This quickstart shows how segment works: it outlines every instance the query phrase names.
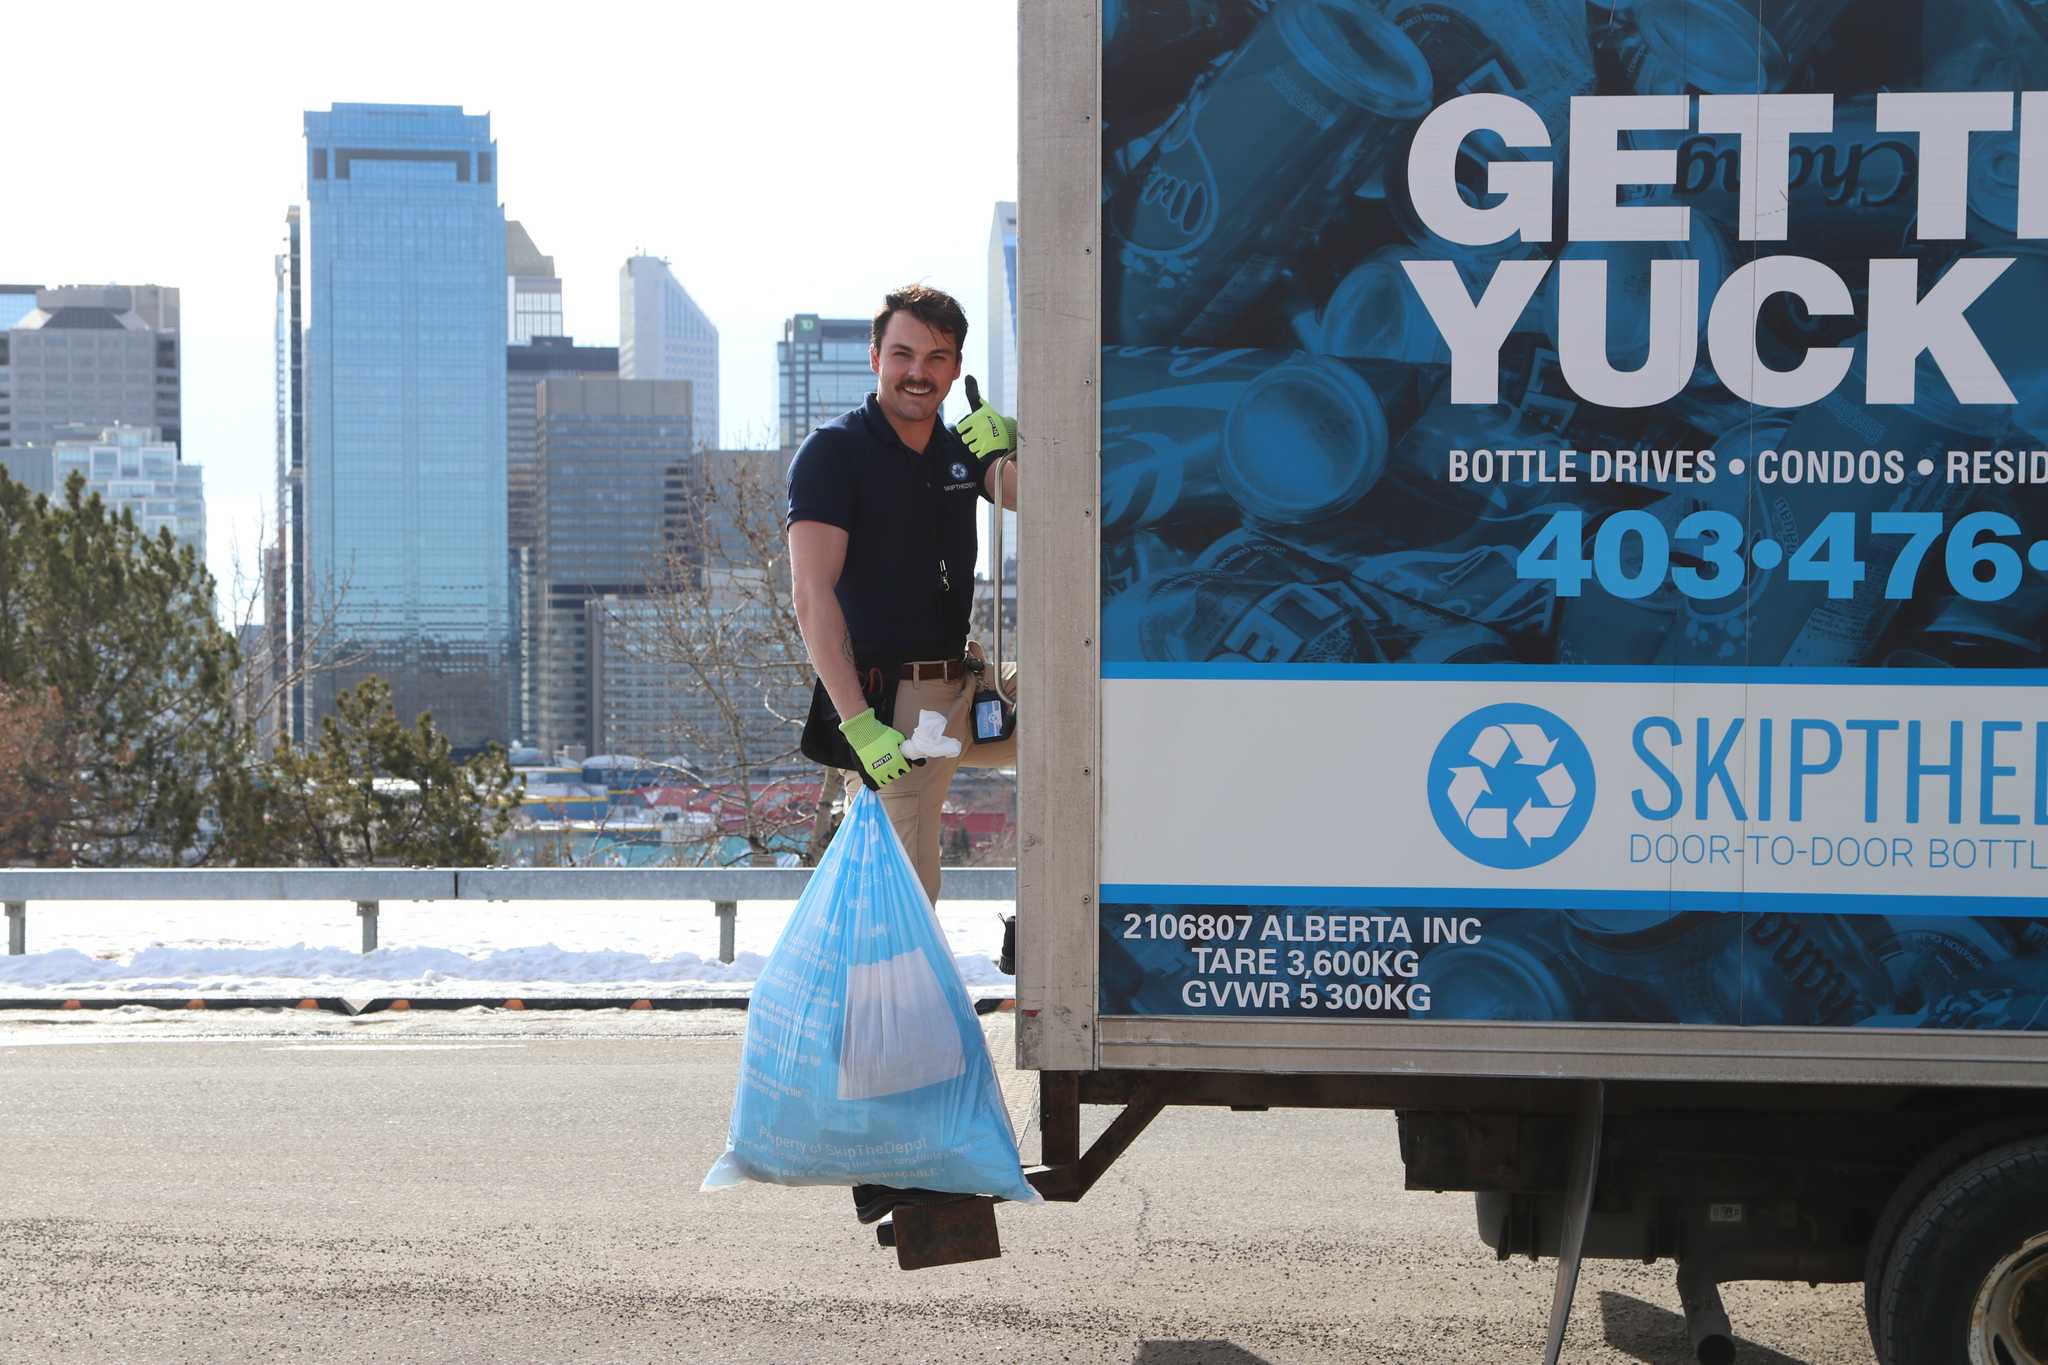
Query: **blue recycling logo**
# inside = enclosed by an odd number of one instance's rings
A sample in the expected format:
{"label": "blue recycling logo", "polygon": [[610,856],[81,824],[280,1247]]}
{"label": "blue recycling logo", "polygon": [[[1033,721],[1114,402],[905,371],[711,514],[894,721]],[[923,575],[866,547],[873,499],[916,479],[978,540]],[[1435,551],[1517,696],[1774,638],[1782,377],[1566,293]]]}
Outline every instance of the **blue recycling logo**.
{"label": "blue recycling logo", "polygon": [[1558,716],[1541,708],[1516,702],[1484,706],[1456,723],[1438,744],[1428,768],[1428,794],[1431,811],[1444,838],[1467,859],[1497,869],[1523,869],[1549,862],[1573,845],[1588,823],[1595,799],[1595,775],[1590,753],[1579,735]]}

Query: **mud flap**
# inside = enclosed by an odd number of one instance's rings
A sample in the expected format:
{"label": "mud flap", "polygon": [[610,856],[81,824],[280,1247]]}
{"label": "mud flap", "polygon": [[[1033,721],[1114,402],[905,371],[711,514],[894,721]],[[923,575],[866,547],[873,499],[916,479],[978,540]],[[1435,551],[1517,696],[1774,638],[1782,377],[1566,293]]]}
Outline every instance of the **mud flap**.
{"label": "mud flap", "polygon": [[883,1245],[895,1245],[900,1270],[912,1270],[997,1258],[1001,1255],[993,1199],[982,1196],[936,1203],[899,1205],[889,1222],[876,1230]]}
{"label": "mud flap", "polygon": [[1558,1365],[1565,1338],[1578,1274],[1585,1233],[1592,1206],[1599,1160],[1604,1111],[1604,1083],[1596,1081],[1584,1083],[1579,1091],[1565,1208],[1566,1220],[1561,1237],[1544,1365]]}

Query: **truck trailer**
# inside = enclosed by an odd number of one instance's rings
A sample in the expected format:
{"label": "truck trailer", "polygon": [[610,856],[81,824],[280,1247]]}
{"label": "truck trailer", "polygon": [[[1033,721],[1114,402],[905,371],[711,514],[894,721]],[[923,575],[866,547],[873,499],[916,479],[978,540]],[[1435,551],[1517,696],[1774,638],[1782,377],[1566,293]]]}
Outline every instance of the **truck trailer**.
{"label": "truck trailer", "polygon": [[[1717,1285],[1742,1278],[1863,1283],[1876,1354],[1888,1365],[2048,1361],[2048,425],[2048,5],[2000,0],[1037,0],[1022,6],[1019,255],[1021,818],[1017,979],[1019,1065],[1041,1073],[1042,1194],[1078,1200],[1167,1105],[1395,1110],[1410,1188],[1474,1192],[1478,1235],[1500,1255],[1558,1259],[1548,1358],[1557,1359],[1582,1258],[1669,1259],[1700,1360],[1732,1355]],[[932,1208],[898,1215],[905,1265],[989,1254],[994,1215]],[[1112,1106],[1109,1124],[1084,1146],[1081,1106]]]}

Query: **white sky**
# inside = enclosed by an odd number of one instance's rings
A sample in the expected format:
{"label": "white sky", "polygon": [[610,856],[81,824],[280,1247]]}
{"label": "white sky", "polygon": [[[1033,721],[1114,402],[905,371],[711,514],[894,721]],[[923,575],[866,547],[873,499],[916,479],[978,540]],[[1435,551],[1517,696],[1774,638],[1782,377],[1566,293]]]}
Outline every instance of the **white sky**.
{"label": "white sky", "polygon": [[205,468],[211,567],[227,593],[237,555],[253,570],[258,529],[274,495],[273,271],[287,204],[305,202],[302,112],[342,102],[434,103],[492,115],[506,216],[521,221],[564,279],[567,328],[581,345],[618,342],[617,269],[637,248],[662,257],[721,331],[721,432],[726,445],[773,438],[773,347],[789,314],[868,316],[887,287],[915,278],[956,293],[969,314],[968,371],[986,375],[987,246],[994,202],[1016,197],[1016,0],[763,0],[477,6],[368,0],[347,6],[12,5],[6,22],[10,105],[19,111],[0,152],[0,282],[163,284],[182,290],[184,455]]}

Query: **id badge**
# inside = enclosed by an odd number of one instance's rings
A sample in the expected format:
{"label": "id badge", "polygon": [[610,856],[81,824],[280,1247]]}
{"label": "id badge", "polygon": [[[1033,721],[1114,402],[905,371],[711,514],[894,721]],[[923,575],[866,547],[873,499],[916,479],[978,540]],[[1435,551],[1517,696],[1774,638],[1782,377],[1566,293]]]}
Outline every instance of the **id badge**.
{"label": "id badge", "polygon": [[1005,738],[1005,727],[1004,704],[999,694],[992,690],[984,689],[976,692],[973,704],[973,718],[974,738],[977,743],[989,743]]}

